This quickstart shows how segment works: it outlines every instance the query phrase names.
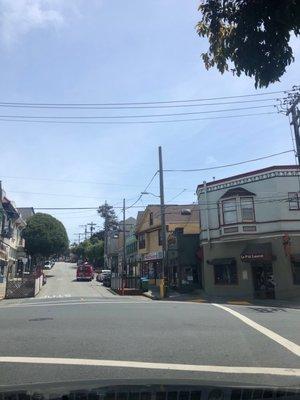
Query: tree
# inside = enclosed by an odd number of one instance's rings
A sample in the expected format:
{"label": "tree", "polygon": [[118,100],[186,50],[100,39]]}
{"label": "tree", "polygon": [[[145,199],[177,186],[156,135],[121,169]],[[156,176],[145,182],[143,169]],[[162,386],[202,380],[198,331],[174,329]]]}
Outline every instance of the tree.
{"label": "tree", "polygon": [[78,259],[86,260],[92,264],[96,267],[102,267],[103,265],[103,257],[104,251],[103,240],[100,240],[96,238],[92,238],[94,239],[88,239],[82,242],[77,245],[73,244],[70,250],[70,251],[78,257]]}
{"label": "tree", "polygon": [[117,230],[118,228],[118,222],[117,217],[113,208],[114,207],[110,205],[106,202],[101,206],[99,207],[98,212],[100,215],[104,220],[104,225],[105,231],[110,230]]}
{"label": "tree", "polygon": [[239,77],[242,73],[255,79],[255,87],[266,87],[270,84],[280,80],[286,69],[294,60],[292,48],[289,44],[291,34],[300,35],[300,0],[203,0],[198,9],[202,14],[202,20],[196,25],[199,36],[209,38],[209,50],[201,55],[207,69],[216,66],[221,73],[230,70]]}
{"label": "tree", "polygon": [[23,236],[25,240],[25,247],[27,251],[31,256],[48,257],[54,255],[60,255],[65,253],[68,249],[69,242],[66,230],[64,226],[60,221],[48,214],[38,213],[28,219],[26,227],[23,232]]}

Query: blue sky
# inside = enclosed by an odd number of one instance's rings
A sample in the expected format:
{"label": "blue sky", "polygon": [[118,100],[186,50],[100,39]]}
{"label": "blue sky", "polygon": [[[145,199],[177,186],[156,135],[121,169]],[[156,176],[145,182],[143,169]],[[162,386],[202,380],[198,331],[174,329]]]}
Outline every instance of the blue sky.
{"label": "blue sky", "polygon": [[[158,0],[98,0],[0,0],[0,102],[94,103],[157,101],[241,95],[255,92],[253,80],[243,77],[237,78],[228,73],[222,76],[215,70],[206,71],[199,56],[207,47],[207,42],[196,35],[195,26],[199,16],[197,9],[198,1]],[[287,150],[292,148],[289,125],[286,117],[281,115],[146,125],[91,125],[18,123],[1,121],[1,177],[6,194],[20,206],[49,207],[96,207],[105,201],[120,206],[123,197],[135,201],[157,169],[157,147],[162,145],[165,168],[197,168],[237,162]],[[187,189],[173,201],[186,204],[195,201],[194,191],[198,183],[270,165],[295,163],[293,154],[286,154],[275,158],[241,166],[199,173],[165,173],[166,201]],[[52,213],[66,225],[71,242],[75,238],[74,234],[83,230],[78,226],[92,221],[102,225],[102,221],[94,210],[81,211],[57,211]],[[270,86],[266,91],[284,90],[299,82],[300,42],[293,39],[296,61],[288,69],[281,82]],[[69,110],[29,110],[2,108],[1,115],[76,115]],[[141,205],[155,202],[155,198],[144,196]],[[101,115],[101,111],[83,111],[81,115]],[[152,192],[159,193],[156,179],[150,188]],[[161,113],[165,110],[142,110],[141,113]],[[136,210],[129,210],[128,215],[135,216]]]}

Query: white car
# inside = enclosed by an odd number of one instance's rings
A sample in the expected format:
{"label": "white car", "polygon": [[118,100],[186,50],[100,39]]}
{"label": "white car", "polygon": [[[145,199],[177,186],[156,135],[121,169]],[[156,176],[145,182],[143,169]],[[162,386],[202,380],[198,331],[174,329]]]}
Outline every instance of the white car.
{"label": "white car", "polygon": [[103,282],[104,277],[108,275],[110,276],[111,274],[111,270],[102,270],[101,273],[98,274],[96,279],[98,280],[96,281]]}
{"label": "white car", "polygon": [[43,269],[50,270],[52,267],[51,260],[50,262],[49,260],[45,262]]}

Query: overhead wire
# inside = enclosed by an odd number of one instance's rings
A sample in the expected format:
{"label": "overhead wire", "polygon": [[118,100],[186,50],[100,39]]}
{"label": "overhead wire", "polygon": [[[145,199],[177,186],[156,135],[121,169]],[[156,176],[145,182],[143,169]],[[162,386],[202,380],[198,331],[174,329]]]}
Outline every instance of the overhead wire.
{"label": "overhead wire", "polygon": [[33,106],[37,105],[52,106],[110,106],[133,105],[161,104],[176,103],[195,102],[212,100],[216,100],[238,98],[252,97],[283,93],[294,92],[293,88],[292,90],[288,89],[288,90],[273,91],[269,92],[254,93],[241,95],[225,96],[212,97],[208,98],[186,99],[180,100],[158,101],[136,102],[124,102],[102,103],[45,103],[23,102],[6,102],[0,101],[0,105],[23,105]]}
{"label": "overhead wire", "polygon": [[254,159],[247,160],[235,163],[231,163],[212,167],[199,168],[189,169],[164,169],[164,172],[195,172],[212,170],[230,167],[244,164],[254,162],[281,155],[293,152],[295,150],[291,149],[282,152],[270,154],[266,156],[259,157]]}
{"label": "overhead wire", "polygon": [[77,120],[84,119],[82,120],[99,119],[117,119],[140,118],[173,117],[179,116],[196,115],[216,113],[222,112],[239,111],[257,109],[273,107],[271,108],[275,108],[274,103],[269,105],[263,105],[243,107],[232,108],[200,111],[188,111],[176,113],[150,114],[121,115],[112,115],[108,116],[100,115],[102,116],[97,115],[93,116],[75,115],[69,116],[71,115],[47,115],[49,116],[41,115],[0,115],[0,119],[12,118],[13,119],[35,119],[64,120],[68,120],[72,119]]}
{"label": "overhead wire", "polygon": [[247,103],[252,103],[272,101],[278,101],[284,98],[270,97],[272,98],[263,98],[247,100],[240,100],[220,102],[207,103],[175,104],[161,105],[163,104],[155,105],[144,105],[104,106],[93,106],[59,105],[36,105],[8,104],[4,104],[0,103],[0,107],[5,108],[14,108],[37,109],[60,109],[83,110],[112,110],[135,109],[153,109],[176,108],[199,107],[208,106],[225,105]]}
{"label": "overhead wire", "polygon": [[208,117],[199,118],[177,119],[164,120],[134,121],[70,121],[56,120],[52,120],[22,119],[0,118],[0,121],[5,122],[18,122],[31,123],[54,124],[72,124],[100,125],[124,125],[147,124],[174,123],[181,122],[190,122],[206,120],[211,120],[224,119],[246,117],[251,117],[256,116],[280,114],[277,110],[273,112],[253,113],[248,114],[228,115]]}

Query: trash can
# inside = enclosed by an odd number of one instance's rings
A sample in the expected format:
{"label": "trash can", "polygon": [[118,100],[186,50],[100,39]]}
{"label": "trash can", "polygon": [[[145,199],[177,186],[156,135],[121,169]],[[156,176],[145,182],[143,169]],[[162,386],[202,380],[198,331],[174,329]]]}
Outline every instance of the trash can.
{"label": "trash can", "polygon": [[149,279],[147,278],[141,278],[141,288],[143,292],[147,292],[149,289]]}

